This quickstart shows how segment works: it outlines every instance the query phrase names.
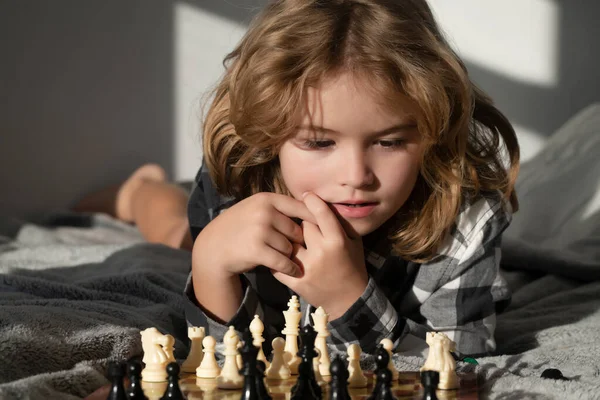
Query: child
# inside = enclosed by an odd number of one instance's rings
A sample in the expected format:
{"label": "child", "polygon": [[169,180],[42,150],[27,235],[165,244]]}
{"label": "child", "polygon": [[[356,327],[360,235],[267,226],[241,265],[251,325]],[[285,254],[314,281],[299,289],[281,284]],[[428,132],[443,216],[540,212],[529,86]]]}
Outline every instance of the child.
{"label": "child", "polygon": [[[226,74],[217,88],[204,125],[204,160],[188,205],[192,249],[192,270],[185,292],[188,323],[204,327],[220,341],[229,324],[243,332],[257,313],[264,320],[267,343],[284,328],[283,312],[292,293],[301,297],[303,312],[321,306],[329,313],[330,343],[344,349],[348,343],[358,343],[365,352],[372,352],[383,337],[392,339],[396,351],[425,349],[425,332],[442,331],[456,342],[458,352],[475,356],[494,350],[495,312],[508,302],[509,292],[499,273],[501,235],[517,205],[513,187],[518,170],[519,150],[513,127],[470,80],[462,63],[442,37],[425,0],[273,0],[257,18],[239,45],[226,59]],[[160,187],[161,180],[146,179],[146,185]],[[180,201],[179,222],[184,213]],[[136,209],[128,200],[127,209]]]}

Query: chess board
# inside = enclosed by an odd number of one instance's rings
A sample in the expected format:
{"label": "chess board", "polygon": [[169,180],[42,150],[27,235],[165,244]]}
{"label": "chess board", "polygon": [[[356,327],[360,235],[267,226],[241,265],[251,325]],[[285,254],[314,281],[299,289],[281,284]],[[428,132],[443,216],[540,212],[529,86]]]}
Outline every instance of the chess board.
{"label": "chess board", "polygon": [[[241,390],[225,390],[217,388],[215,379],[201,379],[192,374],[182,374],[180,381],[180,387],[189,400],[208,400],[240,400]],[[398,381],[393,382],[392,393],[399,399],[414,399],[421,400],[423,392],[418,372],[401,372]],[[461,388],[454,390],[437,390],[437,397],[441,400],[449,399],[464,400],[471,400],[478,399],[479,386],[477,377],[474,373],[473,374],[459,375]],[[296,376],[286,380],[266,380],[268,390],[274,400],[291,399],[291,390],[296,380]],[[149,400],[158,400],[164,393],[167,383],[157,383],[141,382],[144,391]],[[348,389],[353,400],[366,400],[373,390],[374,378],[372,372],[364,372],[369,380],[368,388],[354,388]],[[324,382],[321,386],[323,390],[323,399],[327,399],[328,384]]]}

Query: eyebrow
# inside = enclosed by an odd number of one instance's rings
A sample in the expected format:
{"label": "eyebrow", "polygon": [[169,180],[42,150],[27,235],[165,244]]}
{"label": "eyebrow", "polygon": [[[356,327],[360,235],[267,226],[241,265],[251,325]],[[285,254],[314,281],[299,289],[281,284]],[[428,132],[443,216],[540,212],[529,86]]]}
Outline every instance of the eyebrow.
{"label": "eyebrow", "polygon": [[[371,135],[374,136],[381,136],[402,131],[407,130],[413,129],[418,125],[414,122],[407,122],[392,126],[381,131],[372,132]],[[297,127],[297,129],[301,129],[312,130],[322,133],[339,134],[340,132],[325,127],[319,126],[315,126],[303,124]]]}

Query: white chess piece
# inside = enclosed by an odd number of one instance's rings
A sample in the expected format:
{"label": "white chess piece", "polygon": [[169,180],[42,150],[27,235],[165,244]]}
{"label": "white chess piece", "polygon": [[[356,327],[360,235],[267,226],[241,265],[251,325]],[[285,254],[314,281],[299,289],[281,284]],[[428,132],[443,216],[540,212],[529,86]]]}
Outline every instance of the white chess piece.
{"label": "white chess piece", "polygon": [[316,348],[315,349],[316,355],[313,359],[313,369],[315,378],[318,383],[320,383],[324,381],[322,376],[320,372],[320,350]]}
{"label": "white chess piece", "polygon": [[393,363],[392,358],[393,353],[392,352],[393,347],[393,343],[391,339],[385,338],[380,341],[380,342],[387,351],[389,356],[389,360],[388,367],[390,370],[392,374],[392,380],[394,381],[398,379],[399,377],[399,373]]}
{"label": "white chess piece", "polygon": [[236,364],[238,368],[238,370],[242,370],[243,368],[243,359],[241,355],[240,350],[243,346],[243,344],[241,340],[239,340],[237,345],[236,348],[237,352],[236,359]]}
{"label": "white chess piece", "polygon": [[188,327],[188,336],[191,341],[190,350],[187,359],[183,363],[181,369],[184,372],[190,373],[194,373],[199,366],[201,362],[203,357],[202,346],[202,341],[205,336],[205,327]]}
{"label": "white chess piece", "polygon": [[140,332],[141,336],[142,347],[144,354],[142,362],[146,365],[142,372],[142,380],[149,382],[162,382],[167,380],[166,366],[174,359],[172,351],[174,342],[174,338],[170,335],[163,335],[155,327],[150,327]]}
{"label": "white chess piece", "polygon": [[202,342],[204,355],[202,361],[200,365],[196,370],[196,376],[200,378],[215,378],[220,375],[221,369],[217,363],[215,355],[216,341],[212,336],[206,336]]}
{"label": "white chess piece", "polygon": [[300,304],[297,296],[293,295],[288,303],[288,310],[283,312],[285,320],[285,327],[281,334],[286,335],[285,341],[284,358],[286,363],[292,374],[298,374],[298,367],[301,361],[300,357],[297,356],[298,350],[298,346],[299,326],[302,315],[300,311]]}
{"label": "white chess piece", "polygon": [[360,363],[360,356],[362,352],[361,347],[357,344],[351,344],[348,348],[347,352],[348,354],[348,369],[349,375],[348,382],[348,386],[352,388],[363,388],[367,387],[368,379],[364,374],[361,368]]}
{"label": "white chess piece", "polygon": [[444,390],[459,388],[459,380],[456,371],[456,362],[451,353],[456,350],[456,345],[445,333],[432,332],[428,332],[426,336],[426,341],[429,346],[429,353],[425,363],[420,370],[433,370],[439,372],[439,379],[438,388]]}
{"label": "white chess piece", "polygon": [[285,340],[281,337],[277,337],[272,341],[273,355],[272,360],[270,366],[266,370],[266,379],[276,379],[280,380],[287,379],[291,376],[291,372],[285,360],[284,353]]}
{"label": "white chess piece", "polygon": [[330,359],[326,341],[328,336],[330,336],[327,326],[329,315],[325,313],[324,309],[322,307],[318,307],[316,311],[311,314],[314,322],[314,328],[317,333],[317,336],[315,342],[315,346],[320,352],[319,368],[322,376],[330,376]]}
{"label": "white chess piece", "polygon": [[225,347],[224,353],[225,359],[221,373],[217,378],[217,386],[221,389],[238,389],[243,387],[244,377],[240,374],[237,363],[237,359],[238,351],[237,347],[240,341],[240,340],[233,326],[230,326],[223,339]]}
{"label": "white chess piece", "polygon": [[259,316],[255,315],[252,322],[250,324],[249,328],[252,334],[253,340],[253,345],[259,348],[259,352],[257,356],[257,360],[262,360],[265,364],[267,368],[270,364],[266,358],[264,353],[262,344],[265,340],[263,337],[264,325]]}

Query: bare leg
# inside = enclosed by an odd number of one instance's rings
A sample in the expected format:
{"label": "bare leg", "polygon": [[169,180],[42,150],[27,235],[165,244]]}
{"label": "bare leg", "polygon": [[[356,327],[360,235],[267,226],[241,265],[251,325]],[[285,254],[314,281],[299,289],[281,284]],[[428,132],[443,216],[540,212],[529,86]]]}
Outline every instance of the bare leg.
{"label": "bare leg", "polygon": [[121,185],[115,185],[88,196],[76,205],[73,210],[81,212],[104,212],[121,220],[136,224],[145,239],[153,243],[160,243],[175,248],[192,249],[193,245],[188,227],[187,210],[188,194],[178,186],[167,182],[165,172],[160,166],[153,164],[146,164],[138,169]]}

